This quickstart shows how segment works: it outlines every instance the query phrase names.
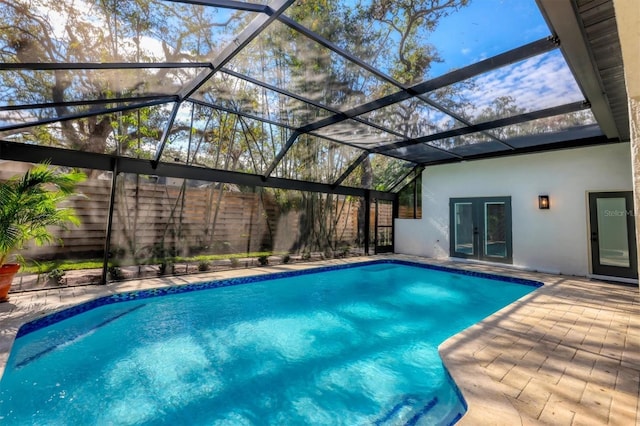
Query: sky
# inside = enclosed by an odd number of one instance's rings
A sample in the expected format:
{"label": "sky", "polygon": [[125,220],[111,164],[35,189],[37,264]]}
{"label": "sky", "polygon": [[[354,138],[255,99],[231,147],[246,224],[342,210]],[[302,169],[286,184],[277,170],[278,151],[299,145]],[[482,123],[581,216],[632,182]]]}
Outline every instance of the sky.
{"label": "sky", "polygon": [[435,64],[430,75],[435,77],[456,68],[462,67],[545,37],[551,34],[534,0],[471,0],[469,5],[457,12],[441,20],[435,31],[429,36],[429,41],[436,46],[445,62],[441,64]]}

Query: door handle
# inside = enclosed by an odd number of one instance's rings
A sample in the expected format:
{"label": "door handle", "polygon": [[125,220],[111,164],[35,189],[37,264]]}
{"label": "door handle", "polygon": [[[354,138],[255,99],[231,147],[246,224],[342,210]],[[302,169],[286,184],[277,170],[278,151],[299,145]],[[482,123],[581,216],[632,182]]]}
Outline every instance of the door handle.
{"label": "door handle", "polygon": [[597,242],[598,240],[598,234],[596,232],[592,232],[591,235],[591,241],[593,242]]}

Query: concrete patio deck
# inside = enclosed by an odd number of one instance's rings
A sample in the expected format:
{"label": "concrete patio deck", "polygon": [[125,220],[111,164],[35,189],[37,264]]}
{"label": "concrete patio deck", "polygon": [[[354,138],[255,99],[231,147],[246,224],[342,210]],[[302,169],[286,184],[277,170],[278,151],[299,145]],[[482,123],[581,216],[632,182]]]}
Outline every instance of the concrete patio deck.
{"label": "concrete patio deck", "polygon": [[[638,288],[571,277],[525,272],[510,268],[470,263],[462,263],[395,255],[389,257],[525,278],[544,282],[545,286],[449,339],[440,346],[441,356],[468,403],[469,409],[459,425],[640,425],[639,405],[640,393],[640,293]],[[3,370],[18,328],[24,323],[56,310],[113,293],[217,279],[260,274],[382,258],[378,256],[301,264],[283,265],[196,275],[122,282],[106,286],[91,286],[48,290],[11,295],[11,301],[0,305],[0,374]]]}

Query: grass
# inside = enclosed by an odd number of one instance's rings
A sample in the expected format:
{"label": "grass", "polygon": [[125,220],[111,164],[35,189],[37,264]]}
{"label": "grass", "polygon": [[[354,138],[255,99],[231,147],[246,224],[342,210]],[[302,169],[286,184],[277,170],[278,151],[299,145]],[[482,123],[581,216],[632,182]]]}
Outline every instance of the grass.
{"label": "grass", "polygon": [[[28,273],[44,274],[56,269],[63,271],[67,271],[87,269],[101,269],[103,266],[103,259],[97,259],[75,260],[62,260],[40,261],[41,262],[31,261],[24,265],[21,272]],[[289,254],[286,252],[252,252],[248,253],[220,254],[201,255],[190,257],[175,257],[166,259],[174,263],[201,262],[229,259],[252,258],[259,258],[263,256],[280,255],[284,255]],[[132,266],[137,264],[129,259],[118,262],[118,266]],[[164,259],[149,259],[145,264],[160,264]]]}
{"label": "grass", "polygon": [[24,265],[21,272],[42,274],[47,273],[55,269],[66,271],[88,269],[97,269],[102,268],[103,260],[101,259],[90,259],[86,260],[60,260],[42,261],[38,262],[32,261]]}

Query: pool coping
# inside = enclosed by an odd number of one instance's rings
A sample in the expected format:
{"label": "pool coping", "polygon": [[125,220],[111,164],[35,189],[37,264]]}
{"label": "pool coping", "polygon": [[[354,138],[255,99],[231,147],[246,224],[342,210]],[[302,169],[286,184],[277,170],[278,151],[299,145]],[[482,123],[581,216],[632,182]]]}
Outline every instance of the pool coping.
{"label": "pool coping", "polygon": [[[640,340],[640,296],[637,289],[628,288],[621,290],[621,286],[595,282],[580,278],[530,272],[493,265],[480,265],[402,255],[386,255],[382,256],[332,260],[312,263],[273,266],[195,275],[121,282],[106,286],[93,286],[55,289],[13,295],[9,303],[0,304],[0,373],[2,373],[18,329],[21,325],[65,308],[102,297],[124,292],[187,285],[195,282],[261,275],[277,272],[296,271],[326,266],[347,265],[375,260],[390,259],[478,273],[491,273],[521,279],[544,282],[544,286],[443,342],[439,347],[441,358],[466,400],[469,409],[458,424],[464,425],[493,424],[504,425],[549,423],[570,424],[577,419],[605,419],[604,424],[630,424],[640,421],[640,415],[637,411],[640,385],[640,357],[637,344]],[[524,378],[520,387],[508,379],[521,364],[504,366],[506,357],[512,363],[509,343],[504,342],[504,353],[490,347],[509,338],[521,339],[532,332],[539,337],[540,348],[535,347],[521,358],[529,362],[533,356],[565,346],[557,342],[564,338],[538,326],[548,319],[539,302],[562,304],[558,297],[568,298],[577,290],[588,287],[615,293],[619,298],[602,310],[622,318],[619,307],[625,312],[628,327],[622,330],[632,338],[623,341],[623,350],[619,356],[617,369],[631,376],[632,383],[624,385],[629,389],[619,389],[615,377],[613,385],[604,385],[590,376],[603,373],[594,366],[589,368],[577,394],[595,400],[589,390],[597,385],[607,395],[609,403],[598,405],[577,404],[559,399],[543,388],[537,397],[532,383],[539,387],[547,372],[545,368],[551,356],[543,356],[528,370],[524,370]],[[558,421],[558,413],[566,414],[566,405],[571,409],[572,422]],[[522,329],[522,323],[529,321],[529,317],[522,319],[521,311],[532,312],[531,323]],[[554,344],[550,350],[546,338],[551,338]],[[499,371],[500,367],[511,368],[507,373]],[[585,306],[575,306],[574,314]],[[574,357],[585,355],[579,351]],[[598,313],[593,321],[601,319]],[[603,343],[601,351],[608,350]],[[513,319],[514,311],[519,319]]]}

